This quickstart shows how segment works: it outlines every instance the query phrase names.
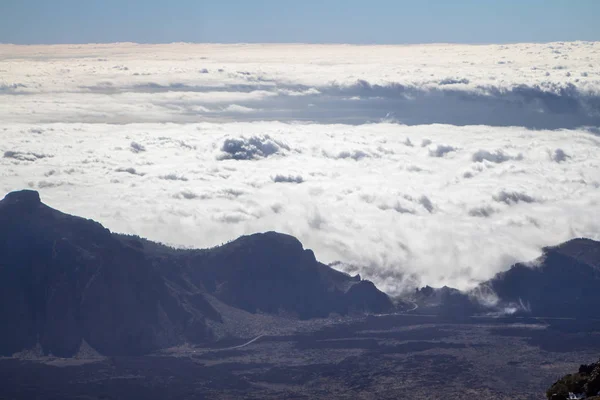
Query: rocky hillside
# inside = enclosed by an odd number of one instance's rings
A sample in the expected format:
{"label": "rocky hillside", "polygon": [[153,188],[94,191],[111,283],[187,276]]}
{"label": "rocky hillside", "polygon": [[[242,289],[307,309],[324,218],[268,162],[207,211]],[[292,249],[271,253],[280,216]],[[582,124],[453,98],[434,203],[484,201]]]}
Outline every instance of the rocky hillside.
{"label": "rocky hillside", "polygon": [[600,400],[600,361],[587,365],[581,365],[578,372],[574,374],[569,374],[560,379],[549,388],[546,394],[548,399],[553,400],[584,399],[589,399]]}
{"label": "rocky hillside", "polygon": [[545,248],[541,257],[532,264],[516,264],[507,271],[498,275],[493,279],[486,283],[498,296],[504,304],[511,304],[519,306],[523,311],[535,316],[596,318],[600,317],[600,289],[600,242],[588,239],[574,239],[557,246]]}
{"label": "rocky hillside", "polygon": [[318,262],[311,250],[305,250],[300,242],[294,237],[273,232],[242,237],[217,249],[190,254],[185,260],[191,281],[202,282],[207,291],[225,303],[250,312],[282,313],[291,314],[303,319],[328,316],[332,312],[343,314],[354,312],[384,312],[392,307],[391,301],[370,282],[351,277]]}
{"label": "rocky hillside", "polygon": [[525,315],[542,317],[593,318],[600,318],[600,289],[600,242],[588,239],[574,239],[557,246],[544,248],[542,256],[530,263],[518,263],[468,292],[463,292],[449,287],[433,288],[427,286],[416,290],[412,299],[419,305],[420,310],[450,317],[462,317],[471,315],[488,313]]}
{"label": "rocky hillside", "polygon": [[199,343],[214,339],[207,320],[219,323],[223,317],[208,300],[213,299],[252,313],[283,314],[305,319],[326,316],[331,313],[382,312],[393,308],[391,301],[371,283],[336,271],[316,261],[314,254],[293,237],[272,232],[246,236],[221,247],[205,250],[175,250],[140,238],[113,234],[96,222],[62,213],[43,204],[37,192],[25,190],[8,194],[0,203],[0,299],[0,355],[8,355],[38,346],[46,354],[68,357],[77,353],[84,343],[102,354],[140,354],[186,342]]}

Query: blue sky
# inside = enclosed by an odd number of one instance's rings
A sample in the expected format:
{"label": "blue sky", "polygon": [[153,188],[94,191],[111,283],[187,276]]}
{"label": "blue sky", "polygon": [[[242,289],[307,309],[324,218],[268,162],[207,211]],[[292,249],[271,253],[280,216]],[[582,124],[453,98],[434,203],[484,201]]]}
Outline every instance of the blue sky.
{"label": "blue sky", "polygon": [[130,41],[144,43],[193,42],[295,42],[318,43],[429,43],[434,42],[485,43],[536,42],[581,40],[600,40],[600,0],[305,0],[301,1],[281,0],[0,0],[0,42],[25,44],[38,43],[80,43]]}

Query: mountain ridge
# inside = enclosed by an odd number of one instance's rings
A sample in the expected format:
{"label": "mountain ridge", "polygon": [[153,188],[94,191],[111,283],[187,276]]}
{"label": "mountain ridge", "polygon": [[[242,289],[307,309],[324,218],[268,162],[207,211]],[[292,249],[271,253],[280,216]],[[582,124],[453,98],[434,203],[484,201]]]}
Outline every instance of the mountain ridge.
{"label": "mountain ridge", "polygon": [[428,286],[416,289],[413,298],[424,308],[441,315],[460,317],[476,314],[509,315],[557,318],[600,318],[600,310],[596,306],[600,300],[600,294],[597,289],[600,285],[600,242],[586,238],[574,238],[558,245],[543,247],[541,256],[530,262],[515,263],[506,270],[498,273],[490,279],[481,283],[469,291],[461,291],[450,287],[434,288]]}
{"label": "mountain ridge", "polygon": [[65,214],[42,203],[38,192],[26,190],[8,194],[0,203],[0,292],[2,304],[12,304],[0,311],[0,355],[8,355],[40,345],[45,354],[70,357],[76,354],[84,341],[101,354],[142,354],[185,343],[205,343],[216,339],[208,323],[222,323],[222,316],[206,298],[211,296],[226,304],[250,313],[282,314],[302,319],[326,317],[332,313],[345,314],[393,310],[391,299],[372,284],[334,270],[318,262],[311,250],[305,250],[297,238],[273,232],[244,236],[220,247],[198,250],[177,250],[131,236],[114,234],[95,221]]}
{"label": "mountain ridge", "polygon": [[[101,354],[142,354],[187,343],[209,343],[218,339],[224,323],[233,319],[223,315],[239,309],[248,321],[259,315],[267,315],[304,320],[340,315],[400,312],[406,299],[395,299],[397,305],[371,282],[339,271],[317,261],[314,253],[293,236],[272,232],[245,235],[223,245],[208,249],[176,249],[135,236],[112,233],[95,221],[63,213],[43,204],[37,191],[26,190],[7,194],[0,204],[0,301],[11,306],[1,309],[0,355],[9,355],[38,346],[46,354],[70,357],[78,352],[83,342]],[[577,238],[555,246],[544,247],[542,256],[533,262],[515,264],[469,292],[463,292],[449,287],[417,289],[411,299],[410,310],[454,318],[478,315],[519,315],[539,317],[600,318],[596,305],[600,299],[596,289],[600,283],[600,242],[583,238]]]}

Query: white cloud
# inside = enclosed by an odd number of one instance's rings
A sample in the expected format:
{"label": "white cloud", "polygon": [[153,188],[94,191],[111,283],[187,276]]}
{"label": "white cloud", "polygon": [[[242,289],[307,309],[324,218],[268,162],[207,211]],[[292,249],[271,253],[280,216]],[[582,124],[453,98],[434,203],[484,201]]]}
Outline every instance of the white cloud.
{"label": "white cloud", "polygon": [[145,147],[142,145],[136,142],[131,142],[130,147],[131,151],[135,153],[146,151]]}
{"label": "white cloud", "polygon": [[[341,260],[389,291],[401,290],[406,284],[425,283],[468,287],[515,262],[536,257],[540,248],[577,236],[597,237],[600,230],[598,222],[588,216],[600,213],[598,194],[600,166],[597,156],[600,143],[595,135],[583,130],[531,131],[520,128],[429,126],[410,127],[394,124],[376,124],[357,126],[257,122],[253,123],[151,124],[119,125],[89,124],[63,124],[35,125],[45,132],[32,136],[21,133],[31,128],[29,124],[5,124],[0,152],[17,151],[27,154],[54,154],[34,161],[0,158],[3,175],[0,188],[5,192],[33,185],[50,206],[100,221],[112,230],[131,233],[179,245],[203,247],[216,245],[242,234],[273,229],[296,235],[325,262]],[[451,157],[431,157],[419,147],[407,147],[404,142],[408,135],[418,143],[425,138],[462,149]],[[507,154],[523,153],[523,158],[488,164],[472,161],[472,154],[485,147],[500,149]],[[359,159],[330,157],[326,154],[339,154],[342,142],[344,147],[378,155]],[[568,148],[572,156],[560,163],[552,162],[544,148]],[[216,158],[227,139],[234,139],[227,158]],[[133,154],[129,148],[130,142],[143,143],[146,151]],[[469,180],[463,177],[464,171],[475,172]],[[299,182],[303,184],[284,184],[274,181]]]}
{"label": "white cloud", "polygon": [[[11,103],[11,108],[0,108],[0,120],[14,122],[71,122],[114,123],[226,121],[241,120],[311,121],[352,124],[379,121],[397,121],[411,125],[437,123],[464,125],[479,124],[552,129],[599,125],[600,71],[589,62],[600,55],[600,44],[595,42],[580,43],[554,43],[569,59],[558,58],[543,44],[517,44],[504,47],[456,45],[402,46],[295,46],[292,52],[284,45],[204,45],[182,44],[140,46],[134,44],[71,46],[22,46],[0,45],[2,79],[0,83],[0,102]],[[548,74],[561,69],[569,70],[569,74]],[[499,55],[512,61],[498,64]]]}
{"label": "white cloud", "polygon": [[303,183],[304,179],[299,175],[286,175],[278,174],[272,178],[274,182],[279,183]]}
{"label": "white cloud", "polygon": [[457,150],[455,147],[447,145],[438,145],[434,148],[429,150],[429,155],[432,157],[443,157],[447,154],[451,152],[453,152]]}
{"label": "white cloud", "polygon": [[486,150],[479,150],[473,154],[472,159],[475,162],[483,162],[484,160],[495,163],[502,163],[508,161],[512,159],[522,159],[522,153],[514,157],[506,154],[501,150],[497,150],[493,153]]}
{"label": "white cloud", "polygon": [[[415,284],[448,285],[468,288],[517,261],[536,258],[541,248],[581,235],[599,239],[600,223],[589,215],[600,215],[599,112],[600,72],[589,63],[600,50],[598,43],[556,44],[570,58],[558,60],[542,43],[504,46],[501,53],[511,63],[498,64],[499,46],[296,46],[292,52],[284,45],[172,45],[142,46],[129,44],[49,47],[0,45],[0,175],[0,190],[5,192],[31,186],[39,190],[44,201],[55,208],[101,222],[110,229],[182,246],[209,247],[250,232],[276,230],[295,235],[324,262],[342,261],[337,267],[360,274],[393,293]],[[567,67],[570,77],[553,69],[557,65]]]}
{"label": "white cloud", "polygon": [[289,150],[289,147],[281,141],[273,140],[268,136],[255,136],[248,138],[243,137],[237,138],[229,138],[225,139],[221,147],[221,153],[216,158],[220,160],[230,159],[239,160],[251,160],[270,156],[285,150]]}
{"label": "white cloud", "polygon": [[222,109],[225,111],[236,113],[251,113],[255,111],[255,110],[249,107],[247,107],[235,104],[231,104]]}
{"label": "white cloud", "polygon": [[503,202],[509,205],[521,202],[528,203],[532,203],[540,201],[527,194],[522,192],[510,191],[501,190],[501,191],[493,196],[493,199],[498,202]]}
{"label": "white cloud", "polygon": [[482,207],[476,207],[472,208],[468,211],[470,216],[479,217],[489,217],[496,212],[496,210],[490,206],[486,206]]}
{"label": "white cloud", "polygon": [[554,150],[554,152],[550,154],[550,158],[554,161],[558,163],[566,161],[570,156],[566,154],[564,150],[559,148]]}
{"label": "white cloud", "polygon": [[431,213],[434,209],[434,206],[430,199],[426,196],[425,197],[424,195],[420,197],[418,201],[427,211]]}

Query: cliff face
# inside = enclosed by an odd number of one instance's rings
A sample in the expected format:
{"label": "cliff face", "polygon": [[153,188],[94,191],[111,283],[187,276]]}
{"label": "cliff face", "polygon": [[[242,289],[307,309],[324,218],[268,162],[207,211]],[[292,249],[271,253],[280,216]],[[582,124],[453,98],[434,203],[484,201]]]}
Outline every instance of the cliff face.
{"label": "cliff face", "polygon": [[141,353],[177,343],[189,336],[198,339],[208,338],[209,334],[203,322],[204,314],[194,303],[210,307],[207,303],[194,298],[202,294],[174,290],[152,265],[142,250],[120,240],[96,222],[63,214],[41,203],[36,192],[25,191],[9,194],[0,204],[0,294],[4,306],[0,312],[0,353],[9,354],[40,343],[45,353],[68,357],[76,353],[83,339],[102,354]]}
{"label": "cliff face", "polygon": [[361,283],[316,261],[311,251],[305,250],[295,238],[275,233],[260,234],[243,237],[225,246],[209,250],[174,250],[137,238],[113,234],[96,222],[64,214],[41,203],[38,193],[33,190],[9,193],[0,203],[0,302],[0,355],[8,355],[40,344],[44,352],[66,357],[75,355],[83,340],[102,354],[140,354],[185,342],[197,343],[211,340],[211,333],[206,324],[206,318],[219,322],[222,318],[206,298],[207,293],[230,305],[252,312],[276,313],[285,311],[303,318],[326,316],[331,312],[346,313],[354,311],[381,311],[392,307],[390,300],[372,285],[357,296],[348,294],[338,287]]}

